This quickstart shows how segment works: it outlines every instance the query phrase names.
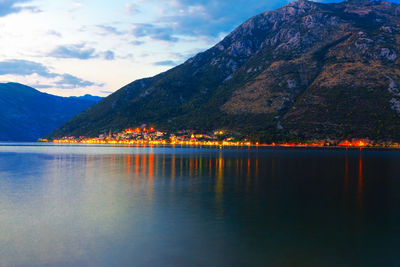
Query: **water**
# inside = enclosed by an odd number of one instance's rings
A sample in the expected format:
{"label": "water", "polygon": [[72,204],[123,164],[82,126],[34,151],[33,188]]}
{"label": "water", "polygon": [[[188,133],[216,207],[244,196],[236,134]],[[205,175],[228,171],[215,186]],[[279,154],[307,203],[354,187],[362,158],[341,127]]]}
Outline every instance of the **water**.
{"label": "water", "polygon": [[376,266],[399,266],[400,260],[400,151],[365,151],[285,149],[211,149],[51,145],[45,144],[23,144],[1,143],[0,151],[0,266],[29,266],[46,265],[69,266]]}

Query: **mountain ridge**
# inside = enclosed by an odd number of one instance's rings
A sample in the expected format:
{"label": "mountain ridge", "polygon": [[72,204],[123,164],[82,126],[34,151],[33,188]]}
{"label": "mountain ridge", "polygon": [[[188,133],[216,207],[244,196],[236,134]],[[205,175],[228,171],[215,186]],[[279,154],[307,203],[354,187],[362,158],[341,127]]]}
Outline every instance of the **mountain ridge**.
{"label": "mountain ridge", "polygon": [[86,95],[78,96],[70,96],[69,98],[75,99],[86,100],[90,101],[97,102],[103,99],[104,97],[97,96],[89,94],[84,94]]}
{"label": "mountain ridge", "polygon": [[95,101],[78,99],[73,99],[66,97],[57,96],[41,92],[31,87],[17,83],[0,83],[0,141],[36,141],[41,137],[51,132],[74,116],[95,103]]}
{"label": "mountain ridge", "polygon": [[268,141],[283,138],[302,138],[306,139],[362,137],[374,139],[400,140],[400,95],[398,89],[400,78],[399,62],[400,24],[400,6],[391,2],[361,0],[327,4],[298,0],[276,10],[262,13],[249,19],[224,38],[221,42],[172,69],[153,77],[134,81],[98,103],[59,128],[48,137],[56,137],[68,135],[79,136],[97,136],[101,131],[118,130],[143,124],[151,124],[163,130],[191,129],[201,131],[225,128],[250,136],[257,140]]}

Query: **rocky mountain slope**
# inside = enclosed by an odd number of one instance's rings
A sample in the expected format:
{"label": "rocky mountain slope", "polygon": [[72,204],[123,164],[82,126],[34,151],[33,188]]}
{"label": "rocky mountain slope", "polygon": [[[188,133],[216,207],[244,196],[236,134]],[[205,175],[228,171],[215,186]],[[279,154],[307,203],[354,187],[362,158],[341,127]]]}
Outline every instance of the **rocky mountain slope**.
{"label": "rocky mountain slope", "polygon": [[48,134],[67,121],[98,101],[66,98],[42,93],[30,87],[16,83],[4,83],[0,85],[0,141],[34,141]]}
{"label": "rocky mountain slope", "polygon": [[165,130],[188,129],[208,130],[226,128],[266,141],[289,137],[310,139],[317,138],[346,138],[367,137],[377,140],[400,140],[400,56],[400,5],[383,1],[353,0],[335,4],[324,4],[303,0],[299,0],[276,10],[257,15],[240,26],[214,47],[190,59],[183,64],[157,76],[136,81],[124,87],[71,120],[52,133],[51,137],[66,136],[96,136],[102,131],[116,130],[146,123]]}

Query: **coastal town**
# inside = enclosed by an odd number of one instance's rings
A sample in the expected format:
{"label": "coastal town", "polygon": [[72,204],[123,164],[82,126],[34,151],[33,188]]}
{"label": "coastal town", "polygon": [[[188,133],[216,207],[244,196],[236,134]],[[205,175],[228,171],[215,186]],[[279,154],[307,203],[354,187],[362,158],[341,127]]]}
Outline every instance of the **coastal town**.
{"label": "coastal town", "polygon": [[65,137],[52,140],[42,139],[38,140],[43,142],[64,143],[99,144],[143,145],[173,145],[206,146],[221,146],[228,147],[251,146],[306,147],[339,147],[354,148],[375,147],[400,148],[400,144],[396,143],[385,144],[375,143],[367,139],[363,139],[341,140],[337,141],[331,140],[317,140],[298,142],[287,142],[264,144],[256,142],[251,142],[251,140],[244,138],[240,138],[232,132],[225,130],[217,130],[207,133],[198,133],[193,130],[181,130],[174,133],[169,133],[157,130],[153,127],[147,127],[143,126],[135,128],[129,128],[119,132],[115,132],[101,133],[98,137],[90,138],[82,136],[78,137]]}
{"label": "coastal town", "polygon": [[[192,130],[182,130],[172,134],[170,133],[159,131],[152,127],[138,127],[133,129],[129,128],[117,133],[112,133],[111,131],[107,134],[101,134],[97,137],[93,138],[82,137],[65,137],[53,140],[50,142],[59,143],[75,143],[98,144],[131,144],[154,145],[186,145],[231,146],[246,146],[255,145],[246,139],[238,141],[233,135],[226,131],[222,130],[218,130],[205,134],[199,134]],[[50,140],[42,139],[40,141],[48,142]]]}

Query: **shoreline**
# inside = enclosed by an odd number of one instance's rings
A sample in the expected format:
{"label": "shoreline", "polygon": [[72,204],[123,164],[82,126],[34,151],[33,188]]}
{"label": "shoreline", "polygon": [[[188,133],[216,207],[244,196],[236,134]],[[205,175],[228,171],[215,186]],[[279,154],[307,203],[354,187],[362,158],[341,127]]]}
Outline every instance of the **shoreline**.
{"label": "shoreline", "polygon": [[175,147],[184,148],[197,148],[201,149],[206,148],[218,148],[233,149],[237,148],[266,149],[301,149],[324,150],[352,150],[350,151],[359,150],[381,150],[389,150],[391,151],[400,150],[400,146],[396,145],[378,145],[354,146],[332,145],[322,145],[292,144],[256,144],[252,143],[240,144],[234,144],[222,143],[218,144],[197,143],[184,142],[180,143],[158,142],[155,143],[151,142],[68,142],[64,141],[60,142],[49,142],[39,141],[36,143],[43,143],[63,145],[76,145],[81,146],[85,145],[90,146],[100,145],[105,147],[109,146],[130,147],[144,147],[177,148]]}

